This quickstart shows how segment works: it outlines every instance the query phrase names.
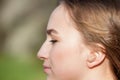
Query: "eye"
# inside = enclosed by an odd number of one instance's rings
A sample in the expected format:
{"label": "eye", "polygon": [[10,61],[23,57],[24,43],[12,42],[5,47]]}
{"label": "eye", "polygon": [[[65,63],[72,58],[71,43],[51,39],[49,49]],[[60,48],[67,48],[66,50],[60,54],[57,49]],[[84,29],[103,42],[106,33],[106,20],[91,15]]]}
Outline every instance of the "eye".
{"label": "eye", "polygon": [[57,40],[51,40],[49,41],[53,44],[57,42]]}

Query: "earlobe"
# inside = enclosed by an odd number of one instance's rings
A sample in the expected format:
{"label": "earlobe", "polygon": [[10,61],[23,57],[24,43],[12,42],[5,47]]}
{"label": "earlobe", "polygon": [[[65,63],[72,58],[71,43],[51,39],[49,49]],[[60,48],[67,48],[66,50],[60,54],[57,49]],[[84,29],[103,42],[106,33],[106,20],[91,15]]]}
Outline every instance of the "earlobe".
{"label": "earlobe", "polygon": [[90,53],[87,58],[87,66],[90,68],[92,68],[96,66],[101,64],[104,60],[105,58],[105,54],[101,52],[93,52],[95,53]]}

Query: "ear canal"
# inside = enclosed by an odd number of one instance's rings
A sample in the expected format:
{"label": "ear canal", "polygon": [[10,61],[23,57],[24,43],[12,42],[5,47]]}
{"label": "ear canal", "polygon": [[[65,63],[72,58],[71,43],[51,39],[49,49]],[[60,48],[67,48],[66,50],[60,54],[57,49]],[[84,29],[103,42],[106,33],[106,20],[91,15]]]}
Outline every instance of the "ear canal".
{"label": "ear canal", "polygon": [[92,63],[93,62],[94,62],[97,56],[94,54],[90,54],[92,55],[88,56],[88,60],[87,58],[88,62]]}

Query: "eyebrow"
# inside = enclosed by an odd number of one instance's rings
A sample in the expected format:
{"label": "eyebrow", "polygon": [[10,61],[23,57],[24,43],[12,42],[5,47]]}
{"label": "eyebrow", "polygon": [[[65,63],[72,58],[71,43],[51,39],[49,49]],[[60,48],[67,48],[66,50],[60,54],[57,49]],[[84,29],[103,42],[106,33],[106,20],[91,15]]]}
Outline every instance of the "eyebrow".
{"label": "eyebrow", "polygon": [[53,29],[48,29],[47,32],[48,35],[52,35],[52,33],[57,34],[59,33],[55,30]]}

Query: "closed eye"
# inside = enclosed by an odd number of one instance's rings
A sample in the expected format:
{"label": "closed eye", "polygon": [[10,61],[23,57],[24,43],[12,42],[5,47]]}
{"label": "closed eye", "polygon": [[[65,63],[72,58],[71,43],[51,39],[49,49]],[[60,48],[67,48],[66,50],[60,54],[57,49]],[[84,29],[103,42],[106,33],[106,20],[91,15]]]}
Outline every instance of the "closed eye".
{"label": "closed eye", "polygon": [[53,44],[57,42],[57,40],[51,40],[49,41]]}

